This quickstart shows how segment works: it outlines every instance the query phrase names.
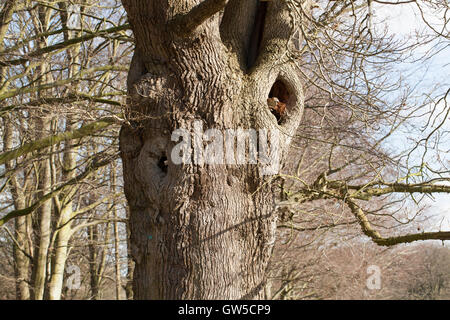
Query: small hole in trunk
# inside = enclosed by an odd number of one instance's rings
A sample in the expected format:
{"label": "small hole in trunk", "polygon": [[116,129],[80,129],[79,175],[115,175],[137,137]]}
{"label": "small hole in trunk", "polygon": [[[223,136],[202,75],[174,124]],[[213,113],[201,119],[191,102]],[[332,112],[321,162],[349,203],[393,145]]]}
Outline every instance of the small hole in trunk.
{"label": "small hole in trunk", "polygon": [[287,106],[289,102],[290,98],[290,92],[286,86],[281,80],[277,80],[273,85],[269,93],[268,102],[269,108],[272,114],[276,117],[278,124],[282,124],[285,118],[287,110]]}
{"label": "small hole in trunk", "polygon": [[159,160],[157,166],[158,164],[158,166],[161,170],[162,172],[167,173],[168,167],[168,160],[166,156],[161,156]]}

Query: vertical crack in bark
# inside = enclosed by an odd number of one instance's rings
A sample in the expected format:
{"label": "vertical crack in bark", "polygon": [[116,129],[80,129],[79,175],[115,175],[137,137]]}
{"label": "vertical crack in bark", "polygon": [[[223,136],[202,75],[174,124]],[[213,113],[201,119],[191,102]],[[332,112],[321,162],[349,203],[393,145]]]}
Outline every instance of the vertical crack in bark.
{"label": "vertical crack in bark", "polygon": [[166,156],[164,155],[160,157],[158,161],[158,166],[164,174],[167,174],[168,166],[168,160]]}
{"label": "vertical crack in bark", "polygon": [[255,63],[259,53],[263,37],[266,15],[267,13],[268,3],[264,1],[259,1],[257,6],[253,29],[250,37],[247,59],[247,69],[250,69]]}
{"label": "vertical crack in bark", "polygon": [[220,33],[222,41],[236,56],[240,68],[244,73],[247,69],[247,64],[249,44],[250,43],[255,21],[255,18],[259,0],[229,0],[220,23]]}

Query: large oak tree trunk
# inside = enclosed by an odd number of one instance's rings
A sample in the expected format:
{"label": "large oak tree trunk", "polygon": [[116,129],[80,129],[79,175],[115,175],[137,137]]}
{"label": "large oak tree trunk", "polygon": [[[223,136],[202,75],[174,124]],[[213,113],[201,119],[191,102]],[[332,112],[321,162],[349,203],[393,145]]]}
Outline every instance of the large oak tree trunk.
{"label": "large oak tree trunk", "polygon": [[[279,152],[283,162],[293,134],[299,123],[303,107],[301,84],[288,55],[289,40],[298,22],[288,2],[275,0],[269,2],[230,0],[123,0],[136,40],[136,47],[128,79],[130,100],[128,114],[130,121],[121,130],[121,149],[124,168],[125,191],[130,208],[131,250],[136,264],[134,274],[134,293],[136,299],[245,299],[264,298],[265,273],[275,238],[276,218],[273,175],[266,175],[262,164],[210,164],[206,163],[174,164],[171,154],[172,148],[179,142],[171,140],[172,131],[181,128],[193,131],[200,122],[204,131],[214,128],[223,133],[226,129],[263,129],[280,134],[280,142],[268,141],[270,152]],[[280,93],[278,98],[287,104],[288,114],[278,122],[267,106],[267,98],[273,94],[274,83]]]}

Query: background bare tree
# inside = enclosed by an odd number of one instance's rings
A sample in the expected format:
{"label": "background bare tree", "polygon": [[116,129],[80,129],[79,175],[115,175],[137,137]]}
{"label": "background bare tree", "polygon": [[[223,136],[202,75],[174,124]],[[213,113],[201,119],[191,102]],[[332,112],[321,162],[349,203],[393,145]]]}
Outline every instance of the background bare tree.
{"label": "background bare tree", "polygon": [[13,265],[17,299],[60,299],[64,293],[64,273],[73,250],[80,245],[86,248],[78,252],[85,257],[76,266],[82,269],[84,263],[91,274],[90,291],[84,298],[100,298],[99,286],[111,268],[112,223],[124,223],[125,214],[120,187],[116,178],[113,183],[109,176],[120,175],[117,168],[117,126],[121,121],[121,105],[125,99],[123,88],[132,41],[128,33],[124,13],[116,1],[104,1],[101,5],[88,0],[74,2],[56,1],[5,1],[2,10],[1,85],[0,101],[2,118],[3,152],[0,162],[5,165],[2,175],[3,184],[2,207],[4,214],[0,221],[2,225],[15,218],[14,224],[3,225],[2,233],[10,243],[14,260]]}

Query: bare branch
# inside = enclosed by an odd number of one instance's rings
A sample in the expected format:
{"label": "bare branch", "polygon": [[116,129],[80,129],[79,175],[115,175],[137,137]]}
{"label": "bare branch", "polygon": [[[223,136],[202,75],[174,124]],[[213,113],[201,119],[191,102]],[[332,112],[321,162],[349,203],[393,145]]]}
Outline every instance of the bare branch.
{"label": "bare branch", "polygon": [[344,201],[358,220],[361,226],[363,232],[366,236],[370,237],[373,241],[379,245],[386,246],[390,246],[402,243],[408,243],[416,241],[425,240],[450,240],[450,231],[434,232],[426,232],[413,234],[409,234],[401,236],[384,238],[372,227],[364,212],[361,208],[355,201],[350,198],[346,198]]}
{"label": "bare branch", "polygon": [[104,160],[99,162],[94,159],[90,165],[80,174],[66,183],[62,185],[50,192],[46,194],[29,207],[24,209],[15,210],[0,218],[0,227],[2,226],[10,220],[18,217],[30,214],[38,208],[45,202],[57,195],[68,187],[72,185],[77,184],[91,173],[115,160],[118,156],[117,154],[115,157]]}
{"label": "bare branch", "polygon": [[24,63],[28,61],[32,58],[41,56],[44,54],[59,50],[64,49],[77,44],[99,37],[107,35],[113,33],[130,29],[130,24],[125,24],[120,26],[114,27],[108,29],[102,30],[98,32],[85,35],[65,41],[49,46],[42,48],[37,49],[31,53],[27,54],[27,57],[8,61],[0,61],[0,66],[8,66],[19,65]]}
{"label": "bare branch", "polygon": [[79,129],[54,135],[38,140],[33,141],[26,144],[18,148],[4,153],[0,155],[0,164],[4,164],[6,162],[31,152],[45,148],[56,144],[60,142],[84,137],[104,129],[114,123],[118,121],[116,118],[109,117],[111,118],[104,118],[81,127]]}

